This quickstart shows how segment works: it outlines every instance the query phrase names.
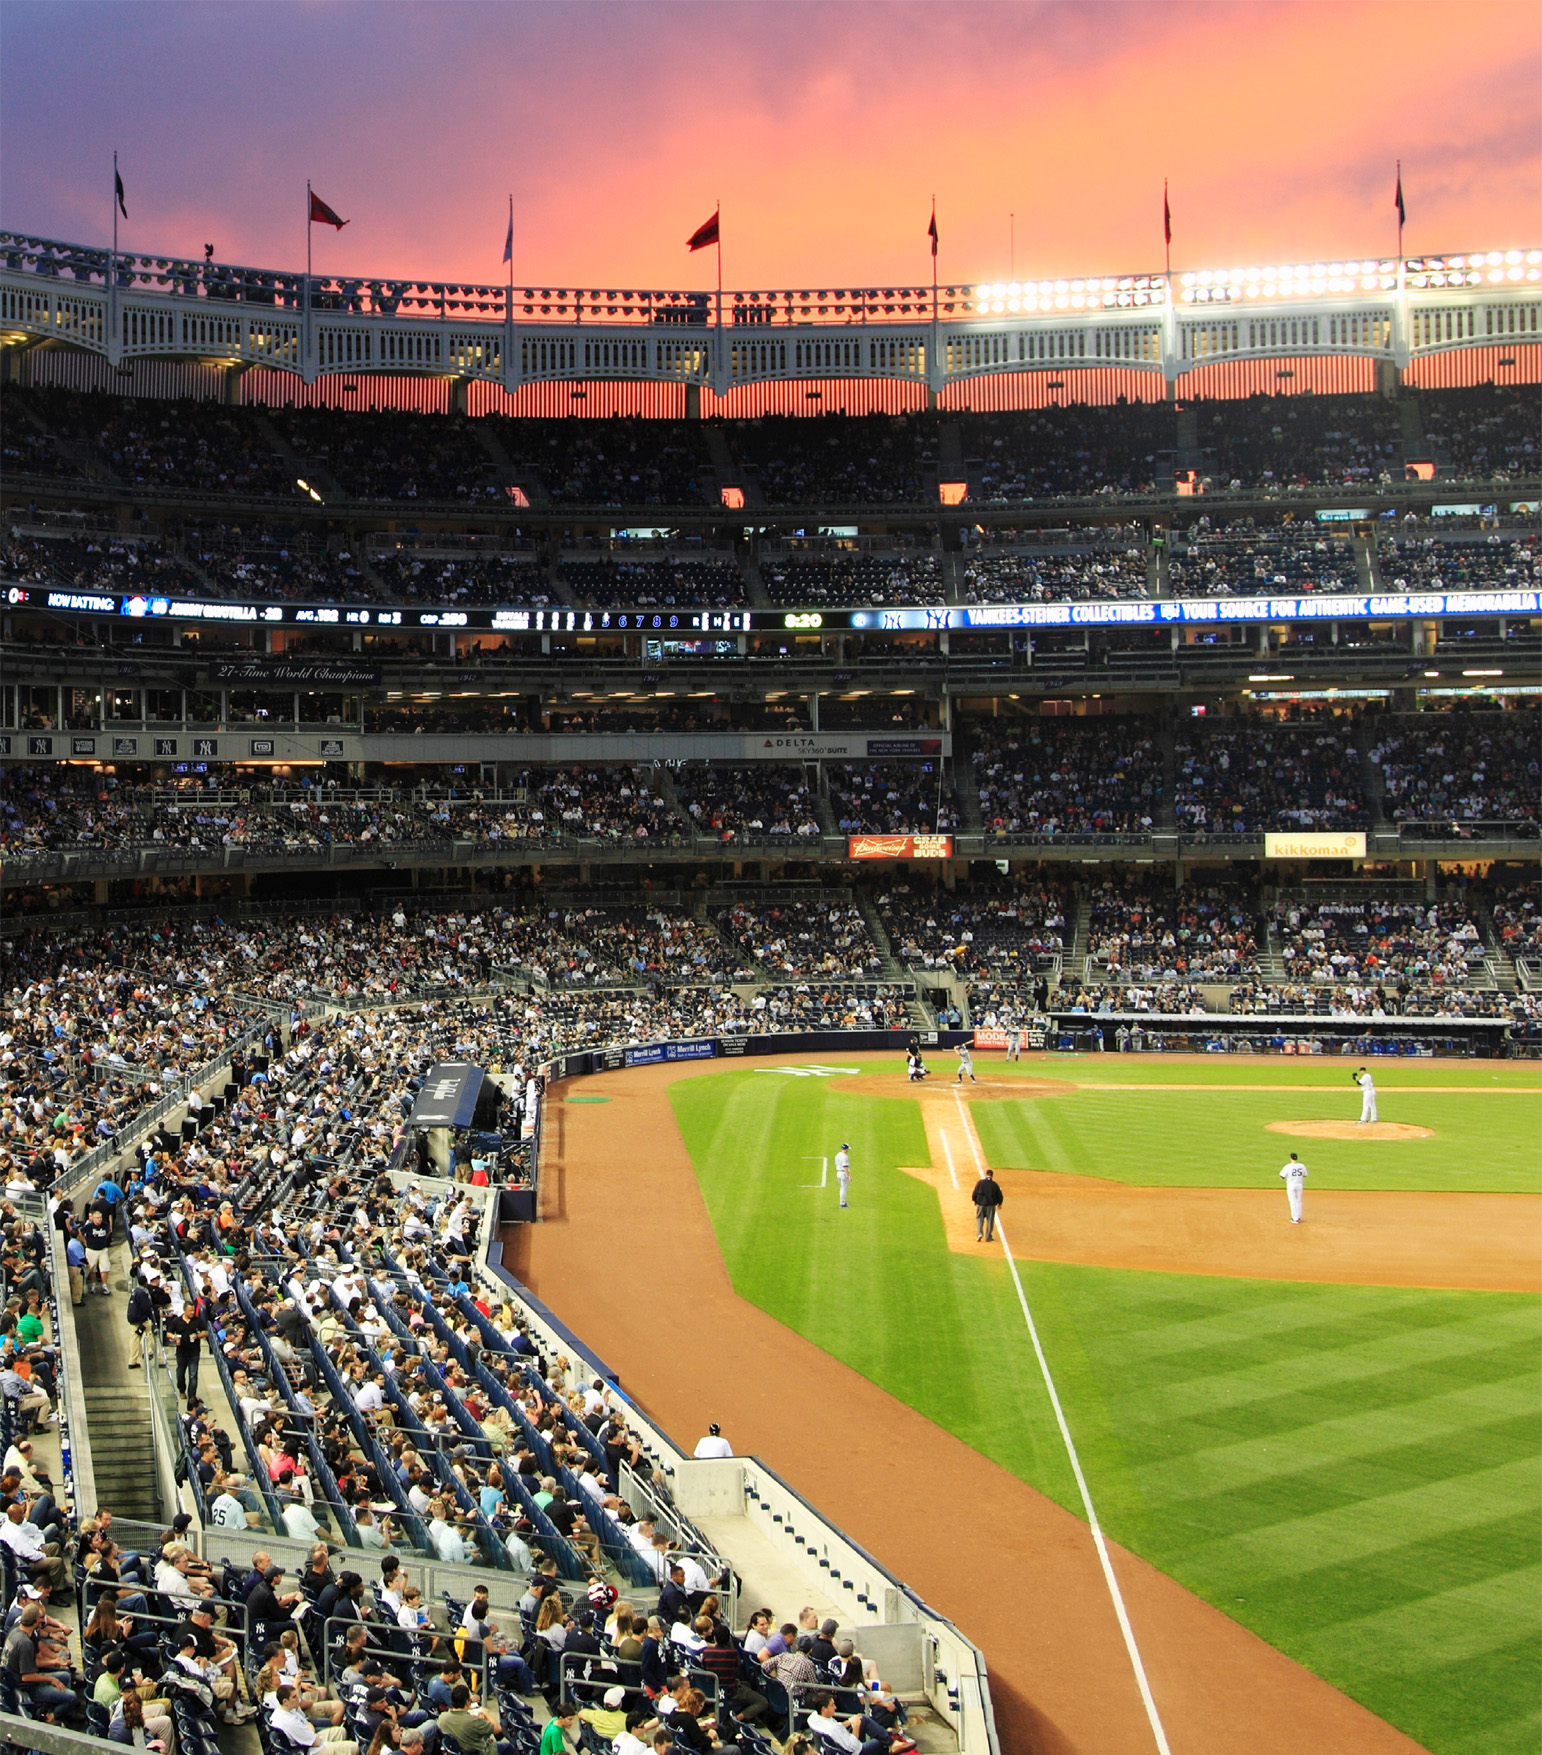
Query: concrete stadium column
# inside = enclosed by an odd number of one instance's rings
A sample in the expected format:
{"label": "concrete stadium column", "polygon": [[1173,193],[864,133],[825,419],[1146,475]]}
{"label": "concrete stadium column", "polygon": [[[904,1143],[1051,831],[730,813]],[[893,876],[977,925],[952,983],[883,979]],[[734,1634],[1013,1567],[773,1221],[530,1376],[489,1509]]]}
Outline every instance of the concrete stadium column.
{"label": "concrete stadium column", "polygon": [[806,698],[810,716],[810,729],[816,733],[820,731],[819,716],[819,707],[820,695],[818,691],[813,691]]}
{"label": "concrete stadium column", "polygon": [[469,380],[464,377],[451,378],[449,390],[449,412],[454,415],[466,416],[467,412],[467,395]]}
{"label": "concrete stadium column", "polygon": [[685,387],[685,419],[689,421],[699,421],[701,417],[701,385],[688,382]]}
{"label": "concrete stadium column", "polygon": [[98,879],[93,881],[93,902],[98,905],[105,905],[109,900],[109,880],[103,879]]}
{"label": "concrete stadium column", "polygon": [[224,406],[238,406],[240,402],[240,384],[247,371],[251,369],[248,364],[233,364],[223,367],[221,374],[221,401]]}
{"label": "concrete stadium column", "polygon": [[1399,396],[1403,387],[1402,372],[1393,360],[1378,359],[1375,363],[1376,371],[1376,393],[1386,399],[1394,399]]}

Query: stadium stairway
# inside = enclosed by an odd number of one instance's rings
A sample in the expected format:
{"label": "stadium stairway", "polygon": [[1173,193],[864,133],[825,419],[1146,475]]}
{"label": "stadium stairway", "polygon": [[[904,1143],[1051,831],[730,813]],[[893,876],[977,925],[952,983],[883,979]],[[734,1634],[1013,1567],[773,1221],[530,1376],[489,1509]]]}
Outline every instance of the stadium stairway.
{"label": "stadium stairway", "polygon": [[1373,739],[1373,723],[1365,716],[1356,716],[1354,723],[1355,739],[1359,762],[1362,788],[1372,830],[1379,826],[1386,820],[1383,805],[1385,794],[1384,777],[1380,768],[1371,758],[1370,750]]}
{"label": "stadium stairway", "polygon": [[1380,587],[1379,574],[1374,549],[1374,542],[1366,538],[1356,537],[1351,545],[1357,572],[1357,589],[1364,593],[1375,593]]}
{"label": "stadium stairway", "polygon": [[113,1247],[113,1297],[88,1296],[70,1313],[75,1320],[96,1501],[124,1517],[151,1522],[161,1520],[148,1389],[142,1374],[130,1368],[137,1351],[125,1314],[127,1296],[126,1245]]}
{"label": "stadium stairway", "polygon": [[1176,801],[1176,721],[1171,714],[1163,712],[1158,721],[1157,738],[1162,760],[1162,793],[1155,815],[1154,822],[1157,832],[1177,834]]}
{"label": "stadium stairway", "polygon": [[522,488],[531,504],[546,500],[549,496],[534,471],[517,465],[505,449],[498,435],[495,422],[478,419],[466,422],[467,429],[475,438],[491,462],[499,486],[506,489],[515,486]]}
{"label": "stadium stairway", "polygon": [[256,428],[276,455],[285,461],[296,479],[304,479],[324,494],[328,501],[351,499],[324,462],[319,459],[302,458],[267,413],[258,407],[253,407],[253,415]]}
{"label": "stadium stairway", "polygon": [[891,941],[871,895],[865,890],[858,890],[854,898],[868,927],[869,932],[883,960],[882,979],[888,981],[907,981],[911,979],[910,973],[896,958]]}
{"label": "stadium stairway", "polygon": [[977,776],[973,760],[973,739],[964,722],[954,719],[952,777],[955,801],[958,809],[960,831],[967,833],[982,833],[984,825],[981,811]]}
{"label": "stadium stairway", "polygon": [[1078,982],[1085,981],[1090,932],[1090,909],[1083,885],[1077,885],[1073,903],[1074,919],[1069,947],[1062,965],[1062,978]]}
{"label": "stadium stairway", "polygon": [[1419,461],[1449,462],[1449,457],[1436,458],[1431,450],[1423,423],[1421,402],[1418,396],[1405,394],[1395,403],[1399,422],[1403,464]]}
{"label": "stadium stairway", "polygon": [[758,559],[753,552],[740,556],[740,566],[745,585],[746,599],[751,608],[774,608],[765,587],[758,564]]}

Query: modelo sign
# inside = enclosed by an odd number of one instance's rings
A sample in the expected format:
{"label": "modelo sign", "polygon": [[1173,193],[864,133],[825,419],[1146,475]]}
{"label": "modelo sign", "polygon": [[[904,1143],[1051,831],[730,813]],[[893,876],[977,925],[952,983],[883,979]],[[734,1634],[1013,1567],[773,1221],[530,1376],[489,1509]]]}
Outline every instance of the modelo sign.
{"label": "modelo sign", "polygon": [[949,835],[891,835],[869,834],[848,837],[848,860],[863,860],[909,858],[951,858],[953,853],[953,837]]}
{"label": "modelo sign", "polygon": [[1265,833],[1265,857],[1271,859],[1362,859],[1366,857],[1366,836],[1364,832],[1283,833]]}

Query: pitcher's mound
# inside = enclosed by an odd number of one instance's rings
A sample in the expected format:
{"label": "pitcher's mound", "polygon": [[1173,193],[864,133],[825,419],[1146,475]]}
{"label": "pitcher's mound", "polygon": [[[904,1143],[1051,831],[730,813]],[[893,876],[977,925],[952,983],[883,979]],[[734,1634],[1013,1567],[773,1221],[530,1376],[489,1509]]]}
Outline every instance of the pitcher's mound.
{"label": "pitcher's mound", "polygon": [[1404,1141],[1434,1137],[1434,1130],[1418,1125],[1380,1122],[1363,1124],[1333,1120],[1301,1120],[1297,1121],[1277,1121],[1266,1124],[1267,1130],[1288,1135],[1307,1138]]}

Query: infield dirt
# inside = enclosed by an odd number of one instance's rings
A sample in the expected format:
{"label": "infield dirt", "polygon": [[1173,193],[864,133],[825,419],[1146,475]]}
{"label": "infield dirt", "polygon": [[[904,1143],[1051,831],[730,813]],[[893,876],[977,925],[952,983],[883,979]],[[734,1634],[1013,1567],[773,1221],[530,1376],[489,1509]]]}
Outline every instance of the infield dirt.
{"label": "infield dirt", "polygon": [[[1003,1747],[1012,1755],[1145,1755],[1154,1743],[1086,1524],[734,1293],[667,1095],[673,1081],[724,1070],[706,1061],[603,1074],[584,1081],[583,1095],[611,1097],[609,1104],[570,1107],[552,1092],[543,1172],[555,1183],[548,1222],[505,1232],[508,1266],[616,1370],[627,1392],[686,1447],[715,1419],[741,1453],[754,1453],[971,1636],[987,1654]],[[1111,1544],[1113,1562],[1171,1746],[1184,1755],[1301,1755],[1411,1755],[1417,1744],[1138,1558]]]}

